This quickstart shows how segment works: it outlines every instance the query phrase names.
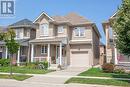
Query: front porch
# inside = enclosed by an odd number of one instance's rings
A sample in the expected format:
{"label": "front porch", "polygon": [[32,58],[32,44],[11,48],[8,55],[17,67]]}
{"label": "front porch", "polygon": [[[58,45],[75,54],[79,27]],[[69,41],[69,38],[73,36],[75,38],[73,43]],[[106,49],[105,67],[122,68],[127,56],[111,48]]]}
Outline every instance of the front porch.
{"label": "front porch", "polygon": [[39,62],[48,61],[49,65],[49,68],[54,68],[56,69],[60,64],[62,67],[66,67],[67,66],[67,62],[66,49],[66,45],[60,42],[58,43],[35,43],[31,44],[31,62]]}

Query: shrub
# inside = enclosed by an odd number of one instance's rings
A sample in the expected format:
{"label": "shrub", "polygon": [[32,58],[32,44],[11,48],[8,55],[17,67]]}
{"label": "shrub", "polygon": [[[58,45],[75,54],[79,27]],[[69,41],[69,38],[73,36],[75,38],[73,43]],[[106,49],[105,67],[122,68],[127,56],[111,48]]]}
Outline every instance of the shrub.
{"label": "shrub", "polygon": [[48,69],[48,65],[49,65],[48,61],[44,61],[43,63],[44,69],[48,70],[46,69]]}
{"label": "shrub", "polygon": [[115,73],[119,73],[120,74],[125,73],[125,69],[120,67],[115,67],[114,72]]}
{"label": "shrub", "polygon": [[107,63],[103,65],[102,64],[102,68],[103,72],[110,73],[112,73],[114,70],[114,66],[115,68],[114,64]]}
{"label": "shrub", "polygon": [[0,58],[0,65],[3,66],[9,66],[10,62],[9,59],[2,58],[1,60]]}
{"label": "shrub", "polygon": [[37,65],[34,63],[27,63],[26,69],[27,68],[32,69],[36,69]]}

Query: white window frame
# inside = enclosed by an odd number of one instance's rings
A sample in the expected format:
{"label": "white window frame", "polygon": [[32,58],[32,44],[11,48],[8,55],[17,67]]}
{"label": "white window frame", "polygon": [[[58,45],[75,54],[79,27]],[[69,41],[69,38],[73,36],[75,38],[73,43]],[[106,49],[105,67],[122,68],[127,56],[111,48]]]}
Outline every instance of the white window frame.
{"label": "white window frame", "polygon": [[21,38],[20,35],[20,29],[16,29],[15,32],[16,30],[16,39],[20,39]]}
{"label": "white window frame", "polygon": [[47,45],[41,45],[41,54],[47,54],[48,49]]}
{"label": "white window frame", "polygon": [[64,26],[58,26],[58,28],[57,32],[59,33],[63,33],[64,31]]}
{"label": "white window frame", "polygon": [[[49,24],[45,23],[41,24],[40,25],[40,36],[49,36]],[[47,28],[46,29],[48,30],[42,29],[44,25],[44,28],[46,24],[47,26],[46,25]],[[47,31],[47,32],[46,33],[46,31]]]}
{"label": "white window frame", "polygon": [[[30,30],[25,28],[23,33],[24,35],[24,37],[30,37]],[[26,36],[25,34],[26,31]]]}
{"label": "white window frame", "polygon": [[[85,27],[75,27],[74,30],[74,37],[85,37]],[[81,35],[81,29],[84,29],[83,35]],[[76,30],[78,30],[78,36],[75,34],[77,33]]]}

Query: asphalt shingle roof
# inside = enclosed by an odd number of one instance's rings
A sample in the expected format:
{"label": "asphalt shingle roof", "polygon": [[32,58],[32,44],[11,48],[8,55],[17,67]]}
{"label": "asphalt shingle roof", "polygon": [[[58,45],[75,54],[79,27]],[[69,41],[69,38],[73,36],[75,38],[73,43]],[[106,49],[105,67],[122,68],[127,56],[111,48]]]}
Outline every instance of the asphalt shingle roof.
{"label": "asphalt shingle roof", "polygon": [[24,19],[22,20],[21,20],[13,24],[9,25],[10,26],[33,26],[34,25],[33,22],[28,19]]}
{"label": "asphalt shingle roof", "polygon": [[58,23],[61,23],[68,22],[72,24],[72,25],[76,25],[83,24],[92,23],[92,22],[85,18],[75,13],[70,13],[64,16],[55,16],[51,17]]}

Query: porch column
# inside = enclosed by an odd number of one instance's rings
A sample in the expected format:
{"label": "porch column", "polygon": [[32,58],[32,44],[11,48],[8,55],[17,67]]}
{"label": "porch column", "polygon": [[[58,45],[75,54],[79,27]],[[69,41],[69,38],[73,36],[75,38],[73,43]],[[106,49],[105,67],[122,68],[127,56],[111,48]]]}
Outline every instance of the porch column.
{"label": "porch column", "polygon": [[34,44],[31,44],[31,62],[34,62]]}
{"label": "porch column", "polygon": [[47,60],[49,64],[51,64],[50,57],[50,44],[48,44],[48,53],[47,51],[48,55]]}
{"label": "porch column", "polygon": [[7,60],[8,56],[8,48],[6,46],[6,52],[5,57]]}
{"label": "porch column", "polygon": [[118,64],[117,53],[117,48],[115,46],[115,65]]}
{"label": "porch column", "polygon": [[60,56],[59,57],[60,65],[62,65],[62,43],[60,43],[60,55],[59,53]]}
{"label": "porch column", "polygon": [[20,46],[18,51],[17,58],[17,64],[19,67],[20,59]]}

